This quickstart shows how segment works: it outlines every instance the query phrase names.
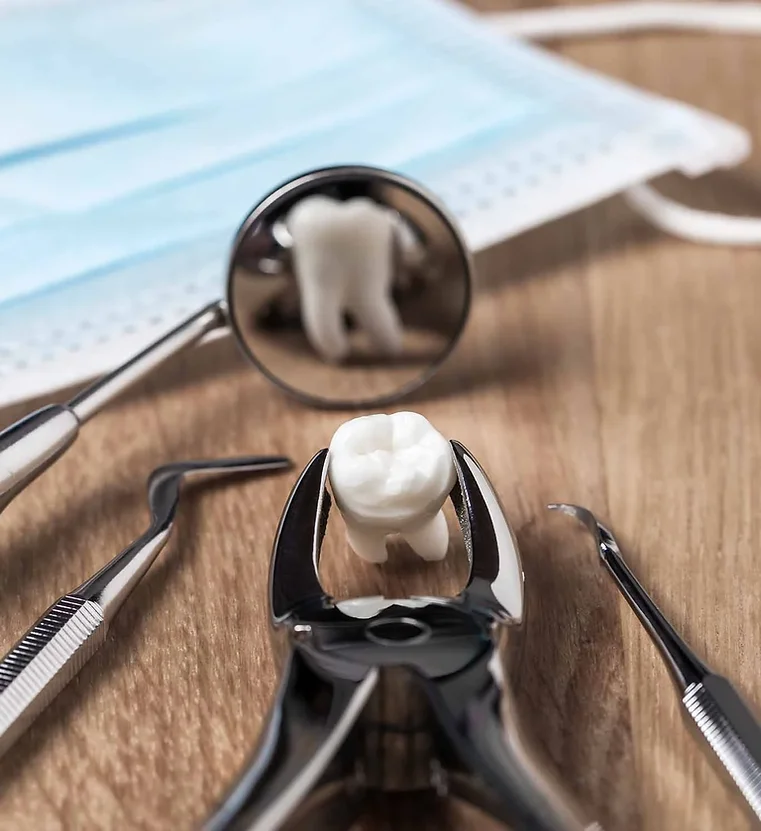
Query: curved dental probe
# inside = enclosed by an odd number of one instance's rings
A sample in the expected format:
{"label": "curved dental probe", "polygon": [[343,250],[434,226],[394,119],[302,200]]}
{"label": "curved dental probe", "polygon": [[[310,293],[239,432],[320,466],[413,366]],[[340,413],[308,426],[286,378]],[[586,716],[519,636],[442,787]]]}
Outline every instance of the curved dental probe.
{"label": "curved dental probe", "polygon": [[657,647],[669,670],[679,694],[686,714],[713,751],[757,818],[761,821],[761,727],[748,707],[727,679],[712,672],[694,653],[677,633],[625,563],[613,534],[587,509],[576,505],[557,503],[547,506],[578,519],[594,538],[601,559],[621,592]]}
{"label": "curved dental probe", "polygon": [[104,641],[111,621],[167,542],[173,527],[179,501],[181,483],[186,476],[261,473],[287,469],[291,463],[287,458],[276,456],[252,456],[206,461],[191,461],[165,465],[153,471],[148,480],[148,502],[151,513],[151,524],[146,531],[86,582],[57,600],[0,661],[0,755],[4,754],[40,713],[77,674]]}
{"label": "curved dental probe", "polygon": [[328,521],[331,499],[327,487],[330,451],[323,448],[304,469],[286,504],[275,540],[271,562],[269,603],[277,656],[282,660],[280,685],[256,753],[204,827],[206,831],[272,831],[349,828],[362,809],[362,795],[374,791],[431,792],[463,798],[516,831],[599,831],[599,825],[587,823],[568,794],[536,760],[523,737],[510,682],[501,663],[510,633],[524,618],[523,574],[516,542],[494,489],[477,461],[458,441],[449,442],[457,476],[449,497],[456,511],[471,567],[466,587],[455,597],[416,596],[399,600],[377,596],[336,601],[325,592],[319,578],[320,552]]}

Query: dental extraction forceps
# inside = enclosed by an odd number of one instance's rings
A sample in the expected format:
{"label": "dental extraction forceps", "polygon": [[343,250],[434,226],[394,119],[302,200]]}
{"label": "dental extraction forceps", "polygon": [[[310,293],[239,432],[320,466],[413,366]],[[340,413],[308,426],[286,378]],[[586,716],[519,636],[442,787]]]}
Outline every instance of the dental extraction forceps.
{"label": "dental extraction forceps", "polygon": [[0,756],[4,754],[42,711],[77,674],[105,640],[111,621],[167,542],[172,530],[179,502],[181,481],[188,476],[258,473],[287,469],[290,465],[288,458],[275,456],[253,456],[206,461],[191,461],[166,465],[153,471],[148,480],[148,502],[151,513],[151,525],[146,531],[86,582],[57,600],[15,645],[0,662]]}
{"label": "dental extraction forceps", "polygon": [[361,811],[360,797],[367,791],[433,791],[465,799],[517,831],[590,831],[600,826],[587,824],[553,778],[533,760],[520,732],[515,707],[501,662],[511,630],[523,619],[523,575],[515,540],[492,486],[474,457],[458,441],[451,442],[458,480],[449,496],[456,508],[470,562],[468,584],[456,598],[420,597],[398,600],[375,596],[336,602],[324,592],[318,577],[318,564],[332,497],[327,492],[328,450],[319,451],[298,479],[283,513],[273,549],[269,587],[271,619],[284,651],[280,685],[257,751],[236,784],[207,823],[204,831],[271,831],[300,828],[317,829],[349,827]]}
{"label": "dental extraction forceps", "polygon": [[551,504],[550,509],[560,511],[579,520],[594,538],[601,559],[627,601],[658,649],[674,681],[690,726],[695,726],[746,801],[756,819],[761,822],[761,725],[727,679],[712,672],[694,653],[669,623],[626,564],[613,534],[585,508],[567,504]]}

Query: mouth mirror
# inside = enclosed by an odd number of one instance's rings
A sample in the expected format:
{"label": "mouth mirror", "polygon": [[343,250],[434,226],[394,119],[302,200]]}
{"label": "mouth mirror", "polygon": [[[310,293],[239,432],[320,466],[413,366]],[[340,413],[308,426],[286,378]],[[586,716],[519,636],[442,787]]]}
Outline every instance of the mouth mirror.
{"label": "mouth mirror", "polygon": [[414,182],[378,169],[350,166],[309,172],[284,185],[263,200],[245,220],[235,239],[228,273],[227,298],[204,307],[118,367],[98,379],[65,403],[43,406],[0,432],[0,511],[74,442],[81,426],[126,389],[176,353],[195,344],[212,333],[230,327],[246,356],[272,381],[304,403],[323,408],[376,407],[402,398],[429,379],[456,345],[470,308],[470,261],[465,244],[442,208]]}
{"label": "mouth mirror", "polygon": [[471,268],[466,246],[452,221],[434,199],[413,182],[384,170],[354,166],[331,168],[308,173],[286,183],[258,204],[244,221],[236,237],[229,266],[227,290],[228,311],[233,333],[249,359],[273,382],[303,402],[321,408],[375,407],[400,399],[428,381],[452,350],[464,327],[470,306]]}

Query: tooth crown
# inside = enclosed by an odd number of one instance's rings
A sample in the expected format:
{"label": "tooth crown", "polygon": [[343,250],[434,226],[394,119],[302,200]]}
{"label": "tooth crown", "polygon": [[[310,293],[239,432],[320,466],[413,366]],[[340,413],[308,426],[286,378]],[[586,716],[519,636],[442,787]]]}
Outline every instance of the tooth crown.
{"label": "tooth crown", "polygon": [[317,279],[325,284],[340,288],[341,299],[348,299],[357,294],[361,300],[362,294],[369,291],[375,294],[388,288],[393,276],[391,268],[369,268],[379,262],[390,262],[393,246],[394,225],[392,217],[386,209],[377,205],[368,198],[359,197],[341,203],[325,196],[316,195],[303,200],[294,207],[288,216],[287,224],[294,242],[294,255],[298,265],[309,259],[310,276],[302,275],[302,279]]}
{"label": "tooth crown", "polygon": [[360,525],[384,527],[390,531],[417,525],[436,516],[454,485],[456,477],[450,444],[423,416],[412,412],[402,412],[391,415],[381,414],[357,418],[345,423],[336,431],[330,446],[329,474],[336,502],[344,515]]}

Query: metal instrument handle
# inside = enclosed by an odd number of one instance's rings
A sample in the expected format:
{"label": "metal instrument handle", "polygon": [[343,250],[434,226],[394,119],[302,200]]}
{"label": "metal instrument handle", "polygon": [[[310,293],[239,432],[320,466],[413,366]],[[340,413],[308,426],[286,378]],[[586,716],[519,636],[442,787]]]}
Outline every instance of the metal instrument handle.
{"label": "metal instrument handle", "polygon": [[11,425],[0,433],[0,512],[22,490],[56,460],[71,445],[78,435],[80,423],[75,413],[64,405],[50,405],[37,410]]}
{"label": "metal instrument handle", "polygon": [[204,307],[119,367],[96,381],[78,394],[65,405],[57,404],[44,407],[14,423],[0,433],[0,512],[19,493],[60,457],[77,437],[80,426],[126,389],[173,355],[198,342],[208,334],[225,326],[227,322],[226,307],[221,301]]}
{"label": "metal instrument handle", "polygon": [[556,502],[548,507],[575,517],[583,523],[595,539],[600,557],[622,593],[650,635],[671,672],[686,712],[726,771],[757,819],[761,821],[761,726],[751,711],[727,679],[712,672],[692,651],[671,625],[627,566],[612,533],[584,507]]}
{"label": "metal instrument handle", "polygon": [[204,307],[183,321],[160,338],[149,345],[120,366],[94,382],[69,401],[68,406],[76,415],[81,423],[85,422],[112,400],[169,358],[186,348],[197,343],[209,333],[227,325],[226,305],[222,302],[218,301]]}
{"label": "metal instrument handle", "polygon": [[100,606],[93,601],[72,595],[66,595],[55,602],[15,645],[0,663],[0,756],[8,749],[52,700],[75,676],[104,641],[108,625]]}
{"label": "metal instrument handle", "polygon": [[313,829],[349,827],[338,823],[338,817],[345,812],[354,815],[348,804],[351,800],[344,777],[347,771],[354,772],[353,761],[335,764],[345,749],[347,739],[359,720],[366,704],[377,686],[379,677],[377,667],[369,668],[360,679],[337,678],[309,663],[297,649],[290,656],[257,750],[245,766],[237,781],[203,826],[203,831],[284,831],[296,828]]}
{"label": "metal instrument handle", "polygon": [[717,675],[711,674],[688,687],[682,699],[684,708],[743,796],[757,819],[761,821],[761,727],[745,703],[727,679]]}

